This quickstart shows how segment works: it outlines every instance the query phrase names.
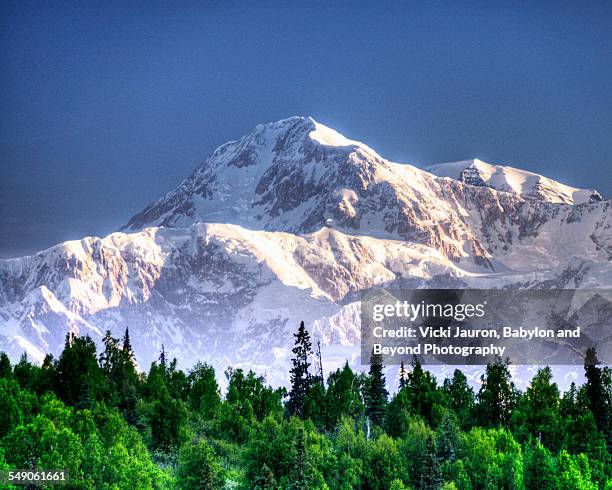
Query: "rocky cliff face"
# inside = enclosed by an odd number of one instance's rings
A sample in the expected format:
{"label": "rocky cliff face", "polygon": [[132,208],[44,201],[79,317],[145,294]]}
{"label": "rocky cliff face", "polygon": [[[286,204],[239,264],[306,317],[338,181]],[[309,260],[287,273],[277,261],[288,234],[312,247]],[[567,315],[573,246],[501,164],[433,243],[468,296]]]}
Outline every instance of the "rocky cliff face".
{"label": "rocky cliff face", "polygon": [[412,167],[387,161],[364,144],[350,140],[310,118],[293,118],[257,127],[247,136],[221,146],[175,189],[133,217],[121,231],[105,237],[66,242],[32,256],[0,261],[0,348],[17,357],[23,350],[39,361],[46,352],[60,352],[68,329],[99,339],[107,328],[118,335],[129,325],[140,362],[145,367],[158,353],[162,345],[186,367],[201,359],[223,369],[229,365],[250,367],[266,373],[272,382],[285,382],[293,329],[303,318],[325,345],[328,369],[348,358],[358,363],[359,340],[358,295],[377,285],[456,287],[609,287],[612,283],[612,201],[561,203],[549,193],[524,195],[525,187],[507,192],[485,185],[443,177]]}

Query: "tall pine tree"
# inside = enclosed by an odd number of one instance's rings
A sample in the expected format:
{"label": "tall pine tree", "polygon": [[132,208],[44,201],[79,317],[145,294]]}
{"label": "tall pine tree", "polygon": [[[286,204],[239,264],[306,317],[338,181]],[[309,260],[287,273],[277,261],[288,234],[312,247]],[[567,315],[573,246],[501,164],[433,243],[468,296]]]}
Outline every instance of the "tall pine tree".
{"label": "tall pine tree", "polygon": [[481,386],[478,396],[478,413],[482,426],[487,427],[492,427],[507,426],[516,403],[517,393],[508,368],[508,366],[500,359],[495,362],[487,365],[485,374],[481,378]]}
{"label": "tall pine tree", "polygon": [[455,368],[452,378],[444,380],[442,390],[447,399],[448,406],[455,412],[462,427],[467,428],[470,424],[471,420],[471,416],[475,401],[474,391],[470,386],[464,373]]}
{"label": "tall pine tree", "polygon": [[12,370],[10,361],[8,357],[5,352],[0,352],[0,378],[10,378],[12,375]]}
{"label": "tall pine tree", "polygon": [[309,334],[305,327],[304,323],[302,320],[296,334],[294,334],[295,340],[295,344],[292,351],[295,356],[292,360],[293,367],[290,371],[291,388],[287,405],[290,414],[299,416],[303,415],[304,400],[312,385],[313,380],[309,371],[310,363],[308,358],[311,353],[311,342]]}
{"label": "tall pine tree", "polygon": [[399,386],[400,390],[406,386],[407,384],[407,372],[405,368],[404,362],[402,359],[399,372]]}
{"label": "tall pine tree", "polygon": [[56,389],[62,401],[70,405],[74,405],[78,402],[89,403],[88,400],[95,400],[107,389],[103,372],[98,365],[95,342],[88,336],[78,337],[70,332],[66,338],[65,347],[57,363],[56,378]]}
{"label": "tall pine tree", "polygon": [[388,393],[386,389],[386,382],[383,370],[384,368],[382,355],[372,353],[370,359],[370,367],[369,374],[366,385],[366,392],[365,396],[366,406],[366,414],[373,423],[381,426],[384,419]]}
{"label": "tall pine tree", "polygon": [[586,381],[586,390],[588,397],[589,407],[595,419],[596,424],[598,428],[604,435],[608,448],[612,453],[612,389],[609,382],[604,375],[604,371],[598,367],[599,362],[594,348],[589,348],[586,353],[584,366]]}
{"label": "tall pine tree", "polygon": [[163,345],[162,343],[162,347],[160,355],[158,359],[159,361],[159,365],[162,369],[165,376],[167,369],[167,362],[164,343]]}
{"label": "tall pine tree", "polygon": [[125,355],[130,362],[134,362],[134,354],[129,334],[129,327],[126,327],[125,334],[123,340],[123,347],[122,349]]}
{"label": "tall pine tree", "polygon": [[415,413],[421,416],[431,424],[433,421],[433,408],[436,403],[441,404],[441,394],[437,387],[436,379],[431,373],[423,369],[420,361],[417,356],[413,356],[412,369],[406,376],[406,387],[405,389],[410,406]]}

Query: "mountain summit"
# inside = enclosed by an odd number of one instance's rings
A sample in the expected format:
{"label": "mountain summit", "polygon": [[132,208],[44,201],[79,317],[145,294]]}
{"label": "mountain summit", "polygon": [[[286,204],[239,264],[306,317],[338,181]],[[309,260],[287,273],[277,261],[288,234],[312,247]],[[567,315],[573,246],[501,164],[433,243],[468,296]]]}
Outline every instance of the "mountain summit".
{"label": "mountain summit", "polygon": [[478,159],[438,164],[426,167],[425,170],[441,177],[449,177],[472,185],[487,186],[500,191],[518,194],[527,199],[536,199],[553,203],[578,204],[602,201],[602,196],[594,189],[582,189],[574,188],[535,173],[507,166],[489,164]]}
{"label": "mountain summit", "polygon": [[236,141],[231,141],[219,147],[186,179],[174,190],[129,220],[124,229],[138,230],[150,225],[181,226],[199,221],[240,223],[267,229],[279,229],[306,226],[307,217],[297,216],[292,220],[281,221],[280,215],[293,210],[300,204],[321,192],[326,179],[331,172],[337,171],[337,166],[351,157],[374,160],[383,160],[366,145],[349,139],[309,117],[293,117],[272,123],[258,125],[250,133]]}
{"label": "mountain summit", "polygon": [[142,366],[155,359],[162,345],[186,366],[203,359],[221,370],[231,365],[268,373],[270,382],[285,383],[293,331],[302,319],[322,342],[329,370],[347,359],[359,363],[359,294],[376,286],[488,288],[592,288],[612,286],[612,201],[592,199],[555,181],[479,162],[430,168],[433,173],[405,164],[389,162],[366,145],[349,139],[309,118],[295,117],[257,127],[246,136],[221,146],[175,189],[131,218],[121,233],[66,242],[28,257],[0,261],[0,347],[16,359],[24,350],[35,359],[61,351],[67,330],[100,339],[106,329],[120,336],[129,325],[136,354]]}

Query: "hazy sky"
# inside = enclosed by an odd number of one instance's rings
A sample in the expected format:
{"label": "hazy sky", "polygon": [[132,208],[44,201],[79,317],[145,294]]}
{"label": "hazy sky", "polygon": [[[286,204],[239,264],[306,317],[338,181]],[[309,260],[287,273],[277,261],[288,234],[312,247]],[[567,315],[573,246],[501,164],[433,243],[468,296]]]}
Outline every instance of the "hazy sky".
{"label": "hazy sky", "polygon": [[354,139],[362,140],[389,159],[421,165],[476,157],[540,172],[574,186],[599,188],[608,198],[612,193],[612,2],[408,2],[159,2],[33,2],[4,0],[0,7],[0,257],[30,253],[63,240],[114,231],[155,198],[170,190],[216,147],[249,131],[254,125],[294,115],[309,115]]}

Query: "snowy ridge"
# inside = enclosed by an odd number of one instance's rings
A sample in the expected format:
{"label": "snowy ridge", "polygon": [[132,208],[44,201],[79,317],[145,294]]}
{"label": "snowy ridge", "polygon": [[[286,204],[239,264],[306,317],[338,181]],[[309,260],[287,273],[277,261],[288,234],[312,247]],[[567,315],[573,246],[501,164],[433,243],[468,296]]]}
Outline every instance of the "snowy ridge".
{"label": "snowy ridge", "polygon": [[602,197],[595,189],[580,189],[569,186],[535,173],[507,166],[489,164],[478,159],[438,164],[425,167],[425,170],[437,176],[450,178],[474,185],[487,186],[499,191],[514,193],[529,199],[537,199],[552,203],[579,204],[601,201]]}

